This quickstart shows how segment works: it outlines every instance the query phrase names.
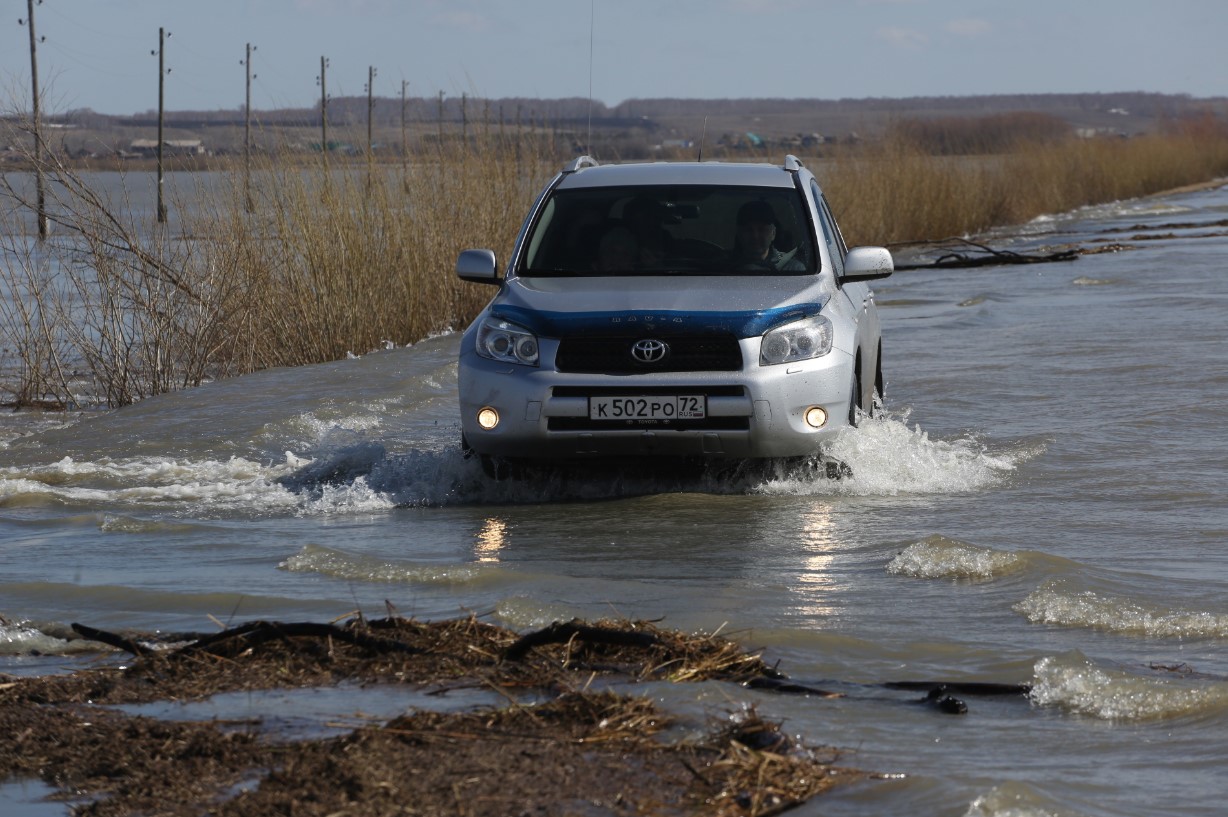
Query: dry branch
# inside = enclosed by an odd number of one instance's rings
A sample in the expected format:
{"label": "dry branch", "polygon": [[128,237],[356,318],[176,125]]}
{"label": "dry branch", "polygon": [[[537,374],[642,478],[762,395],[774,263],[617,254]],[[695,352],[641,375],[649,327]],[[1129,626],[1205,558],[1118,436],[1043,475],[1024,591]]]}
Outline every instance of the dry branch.
{"label": "dry branch", "polygon": [[568,643],[574,639],[592,643],[640,647],[648,647],[658,644],[660,640],[657,636],[651,633],[629,630],[622,630],[590,626],[574,620],[570,622],[555,622],[543,629],[524,635],[505,651],[503,657],[507,660],[521,660],[534,647],[550,644]]}
{"label": "dry branch", "polygon": [[956,251],[948,252],[929,262],[910,264],[896,264],[895,271],[908,270],[942,268],[967,268],[1002,265],[1044,263],[1076,260],[1082,254],[1077,250],[1064,250],[1051,253],[1030,254],[996,249],[964,238],[951,238],[936,242],[920,242],[938,245],[954,243],[973,248],[982,254],[970,254]]}

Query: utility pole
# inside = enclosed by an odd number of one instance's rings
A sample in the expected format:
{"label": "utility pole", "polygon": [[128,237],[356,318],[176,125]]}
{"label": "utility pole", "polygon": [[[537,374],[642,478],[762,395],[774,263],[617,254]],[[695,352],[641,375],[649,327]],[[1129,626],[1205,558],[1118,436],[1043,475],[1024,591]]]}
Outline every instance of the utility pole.
{"label": "utility pole", "polygon": [[50,225],[46,210],[44,175],[44,152],[41,126],[40,97],[36,51],[36,45],[39,40],[36,35],[34,13],[35,0],[28,0],[28,16],[26,21],[19,20],[19,24],[28,24],[29,33],[32,86],[32,107],[34,138],[35,145],[34,160],[36,179],[36,216],[38,236],[40,240],[45,240],[49,234]]}
{"label": "utility pole", "polygon": [[321,60],[320,73],[317,78],[317,82],[321,90],[321,124],[322,142],[321,146],[324,166],[327,171],[328,164],[327,106],[326,75],[326,69],[329,63],[327,58],[322,55]]}
{"label": "utility pole", "polygon": [[377,73],[377,69],[369,65],[367,88],[368,103],[367,110],[367,157],[369,169],[373,159],[373,124],[374,100],[373,93],[374,79]]}
{"label": "utility pole", "polygon": [[437,136],[439,148],[441,152],[443,148],[443,130],[444,108],[444,102],[445,92],[441,90],[438,94]]}
{"label": "utility pole", "polygon": [[243,63],[246,68],[246,89],[244,155],[245,163],[244,184],[246,212],[251,213],[255,211],[254,202],[251,192],[251,89],[252,80],[256,77],[252,72],[252,52],[257,49],[248,42],[246,48],[246,57]]}
{"label": "utility pole", "polygon": [[408,153],[407,130],[407,110],[406,106],[408,81],[403,79],[401,83],[401,146],[403,179],[407,174],[407,161]]}
{"label": "utility pole", "polygon": [[164,49],[165,39],[170,36],[163,27],[159,27],[159,46],[157,53],[159,60],[158,109],[157,144],[157,210],[156,219],[158,223],[165,223],[167,219],[167,212],[164,202],[164,81],[166,73],[164,62]]}

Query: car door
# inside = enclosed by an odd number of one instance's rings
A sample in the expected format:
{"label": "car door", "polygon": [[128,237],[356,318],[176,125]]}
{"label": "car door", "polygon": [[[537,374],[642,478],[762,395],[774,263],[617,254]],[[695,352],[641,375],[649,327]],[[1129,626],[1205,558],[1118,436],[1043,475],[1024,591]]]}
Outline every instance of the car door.
{"label": "car door", "polygon": [[876,385],[880,331],[879,319],[873,300],[873,293],[867,281],[844,281],[844,260],[847,253],[847,247],[829,206],[817,184],[812,181],[812,190],[820,224],[834,270],[838,290],[843,301],[842,305],[855,322],[855,352],[860,355],[860,385],[862,393],[859,398],[860,405],[869,410]]}
{"label": "car door", "polygon": [[871,296],[869,286],[863,282],[844,282],[844,260],[847,249],[826,200],[816,182],[812,180],[811,189],[821,229],[833,267],[834,277],[840,294],[843,298],[847,313],[851,315],[858,327],[858,343],[863,340],[862,324],[865,317]]}
{"label": "car door", "polygon": [[[862,329],[862,342],[867,342],[872,338],[876,346],[880,333],[879,322],[872,288],[868,281],[843,281],[843,263],[838,273],[841,288],[846,291],[850,300],[858,310],[858,322]],[[848,250],[829,205],[824,196],[821,200],[822,211],[832,227],[841,259],[847,254]],[[873,353],[874,349],[868,350]]]}

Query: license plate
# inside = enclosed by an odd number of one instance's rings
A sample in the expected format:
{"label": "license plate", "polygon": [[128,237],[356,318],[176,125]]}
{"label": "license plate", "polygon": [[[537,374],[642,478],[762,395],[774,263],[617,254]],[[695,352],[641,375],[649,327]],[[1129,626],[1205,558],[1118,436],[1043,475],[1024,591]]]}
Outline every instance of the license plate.
{"label": "license plate", "polygon": [[702,395],[655,395],[651,396],[595,396],[589,398],[589,416],[591,420],[629,420],[636,421],[659,420],[683,420],[704,419],[706,415],[706,398]]}

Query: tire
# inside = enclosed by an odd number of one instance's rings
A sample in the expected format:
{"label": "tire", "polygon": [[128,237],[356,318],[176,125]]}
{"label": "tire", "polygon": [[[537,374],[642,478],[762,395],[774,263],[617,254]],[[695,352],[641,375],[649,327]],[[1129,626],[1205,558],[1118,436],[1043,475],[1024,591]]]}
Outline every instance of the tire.
{"label": "tire", "polygon": [[855,370],[853,378],[848,420],[851,427],[856,427],[858,424],[858,414],[861,408],[860,404],[861,396],[861,385],[859,373]]}
{"label": "tire", "polygon": [[468,460],[476,457],[486,477],[497,482],[512,476],[512,469],[509,463],[503,459],[486,454],[480,454],[472,449],[463,432],[460,441],[463,459]]}
{"label": "tire", "polygon": [[877,416],[881,414],[885,407],[885,381],[883,375],[881,362],[881,344],[876,365],[874,393],[872,397],[871,416]]}

